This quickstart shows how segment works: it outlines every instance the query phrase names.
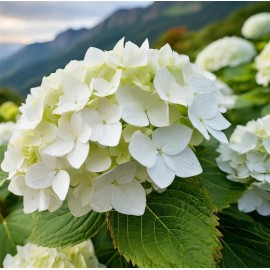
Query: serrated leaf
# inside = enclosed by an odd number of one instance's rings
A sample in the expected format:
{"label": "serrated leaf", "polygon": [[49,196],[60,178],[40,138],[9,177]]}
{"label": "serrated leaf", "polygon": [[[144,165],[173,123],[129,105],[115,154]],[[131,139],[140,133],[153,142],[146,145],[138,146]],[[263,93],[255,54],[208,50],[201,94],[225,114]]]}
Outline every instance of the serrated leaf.
{"label": "serrated leaf", "polygon": [[6,254],[10,254],[14,255],[16,252],[16,245],[24,245],[26,240],[29,236],[31,232],[34,220],[34,215],[29,214],[29,215],[24,214],[22,209],[18,209],[13,212],[4,219],[0,213],[0,268],[6,255]]}
{"label": "serrated leaf", "polygon": [[115,211],[109,212],[107,219],[114,242],[120,253],[129,261],[141,267],[211,267],[215,265],[215,259],[219,258],[220,252],[219,253],[220,244],[218,238],[220,234],[216,228],[218,224],[217,218],[213,213],[213,206],[207,194],[196,179],[176,179],[172,185],[163,193],[152,193],[148,196],[146,210],[143,216],[131,216],[120,214]]}
{"label": "serrated leaf", "polygon": [[225,174],[218,168],[215,160],[218,155],[216,151],[218,145],[217,141],[212,140],[203,143],[196,153],[198,157],[203,169],[203,173],[196,177],[205,188],[206,188],[214,203],[219,209],[227,208],[231,203],[235,203],[243,194],[247,187],[243,184],[231,181],[227,179]]}
{"label": "serrated leaf", "polygon": [[221,267],[230,268],[241,268],[245,267],[254,268],[266,268],[270,266],[270,230],[269,226],[270,222],[270,217],[263,217],[263,218],[268,226],[263,225],[263,223],[257,221],[257,219],[253,219],[250,215],[243,213],[234,208],[230,208],[220,214],[220,229],[223,234],[222,242],[223,248],[222,252],[223,258],[220,264]]}
{"label": "serrated leaf", "polygon": [[112,268],[128,268],[132,267],[131,263],[128,263],[123,256],[121,256],[116,248],[114,248],[111,236],[109,231],[105,223],[100,230],[94,238],[92,238],[92,241],[94,245],[95,249],[95,253],[100,263],[101,263],[107,266],[105,267]]}
{"label": "serrated leaf", "polygon": [[30,238],[31,242],[35,243],[42,246],[49,247],[63,247],[67,246],[71,244],[77,244],[94,236],[105,222],[105,214],[101,213],[91,212],[81,217],[74,217],[70,212],[66,204],[56,211],[51,213],[47,211],[39,213],[38,215]]}

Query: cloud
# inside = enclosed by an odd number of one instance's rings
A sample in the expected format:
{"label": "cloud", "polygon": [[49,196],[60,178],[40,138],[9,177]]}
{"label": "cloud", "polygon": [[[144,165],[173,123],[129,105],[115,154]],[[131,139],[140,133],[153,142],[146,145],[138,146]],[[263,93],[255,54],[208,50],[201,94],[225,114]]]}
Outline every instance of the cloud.
{"label": "cloud", "polygon": [[130,8],[140,6],[147,6],[152,2],[146,1],[89,1],[51,2],[47,1],[45,2],[1,2],[0,6],[1,8],[1,14],[5,16],[18,18],[23,19],[31,20],[50,19],[57,21],[66,20],[64,19],[75,20],[85,18],[98,17],[103,18],[108,15],[115,10],[119,8]]}
{"label": "cloud", "polygon": [[116,10],[123,8],[130,8],[150,5],[151,1],[91,1],[51,2],[26,2],[0,2],[0,13],[1,17],[0,32],[0,43],[8,42],[17,43],[28,43],[45,41],[53,39],[57,34],[64,31],[69,28],[78,29],[83,27],[90,28],[92,27]]}

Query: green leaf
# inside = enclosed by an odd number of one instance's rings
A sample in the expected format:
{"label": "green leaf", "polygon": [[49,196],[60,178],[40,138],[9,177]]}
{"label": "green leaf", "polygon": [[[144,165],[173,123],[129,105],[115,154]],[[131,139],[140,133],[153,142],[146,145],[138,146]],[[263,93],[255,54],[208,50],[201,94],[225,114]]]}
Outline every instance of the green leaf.
{"label": "green leaf", "polygon": [[8,182],[5,178],[3,181],[0,181],[0,203],[4,203],[6,200],[6,199],[10,194],[10,193],[8,189],[9,181]]}
{"label": "green leaf", "polygon": [[34,215],[29,214],[29,215],[24,214],[22,209],[18,209],[13,212],[5,218],[0,213],[0,268],[6,255],[6,254],[10,254],[14,255],[16,252],[16,245],[24,245],[26,240],[29,236],[31,232],[33,224],[34,219]]}
{"label": "green leaf", "polygon": [[101,213],[91,212],[81,217],[74,217],[70,212],[70,211],[65,203],[60,209],[56,211],[51,213],[47,211],[39,213],[38,215],[30,238],[31,242],[35,243],[42,246],[49,247],[63,247],[67,246],[71,244],[77,244],[94,236],[105,222],[105,214]]}
{"label": "green leaf", "polygon": [[269,226],[270,222],[270,217],[264,217],[266,226],[254,219],[249,215],[241,212],[234,208],[230,208],[220,214],[220,221],[221,225],[220,229],[224,236],[222,239],[223,250],[222,251],[223,258],[220,264],[221,267],[232,268],[241,268],[245,267],[254,268],[266,268],[270,266],[270,230]]}
{"label": "green leaf", "polygon": [[218,142],[214,140],[203,142],[202,147],[198,147],[197,155],[201,164],[204,172],[196,177],[205,188],[206,188],[214,203],[219,209],[227,208],[231,203],[235,203],[243,194],[247,187],[243,184],[231,181],[227,179],[225,174],[218,168],[215,160],[218,155],[216,151],[218,146]]}
{"label": "green leaf", "polygon": [[104,264],[108,268],[128,268],[132,267],[132,264],[127,262],[123,256],[121,256],[116,248],[114,248],[111,236],[109,231],[106,226],[106,224],[104,224],[97,234],[92,240],[93,244],[94,244],[95,250],[96,255],[100,263]]}
{"label": "green leaf", "polygon": [[261,111],[262,116],[270,115],[270,103],[268,104],[262,108],[262,113]]}
{"label": "green leaf", "polygon": [[248,108],[255,106],[261,106],[270,102],[270,88],[258,87],[258,88],[244,94],[240,95],[237,99],[236,103],[234,107],[235,109]]}
{"label": "green leaf", "polygon": [[140,267],[210,267],[215,266],[215,259],[218,259],[220,254],[220,244],[218,238],[220,234],[216,227],[218,225],[217,218],[213,213],[213,206],[207,194],[196,179],[181,179],[177,178],[169,188],[163,193],[159,193],[153,192],[148,196],[146,210],[143,216],[131,216],[120,214],[116,211],[112,211],[108,213],[107,219],[114,242],[119,251],[127,260]]}

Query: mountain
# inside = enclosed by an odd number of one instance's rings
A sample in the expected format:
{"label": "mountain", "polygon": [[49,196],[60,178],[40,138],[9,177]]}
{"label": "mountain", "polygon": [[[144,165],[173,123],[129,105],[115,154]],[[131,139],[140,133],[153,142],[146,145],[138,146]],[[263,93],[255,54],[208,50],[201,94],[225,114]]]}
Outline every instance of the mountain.
{"label": "mountain", "polygon": [[152,43],[157,40],[161,33],[174,26],[183,26],[190,31],[197,30],[211,22],[217,21],[225,17],[232,12],[247,5],[251,5],[253,2],[171,2],[155,2],[147,8],[139,8],[118,10],[102,22],[91,29],[69,30],[57,36],[53,41],[49,42],[32,44],[24,48],[4,61],[0,61],[1,77],[0,82],[0,86],[6,86],[14,89],[22,95],[26,95],[29,91],[31,87],[39,85],[43,76],[47,76],[58,68],[62,68],[71,60],[75,59],[79,60],[82,59],[86,51],[91,45],[103,49],[111,49],[119,39],[125,36],[127,40],[140,44],[147,38]]}
{"label": "mountain", "polygon": [[13,54],[20,50],[24,45],[23,44],[15,43],[0,43],[0,60],[5,59],[9,57]]}

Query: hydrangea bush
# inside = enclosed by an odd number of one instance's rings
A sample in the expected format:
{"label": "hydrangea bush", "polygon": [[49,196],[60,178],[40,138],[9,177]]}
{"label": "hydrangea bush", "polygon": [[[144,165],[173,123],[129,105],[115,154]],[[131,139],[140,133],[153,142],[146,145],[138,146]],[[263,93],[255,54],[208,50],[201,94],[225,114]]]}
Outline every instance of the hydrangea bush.
{"label": "hydrangea bush", "polygon": [[10,184],[8,189],[15,194],[24,197],[24,213],[30,213],[36,210],[48,210],[52,212],[58,209],[67,197],[70,210],[75,216],[82,216],[90,211],[105,212],[114,209],[123,214],[140,215],[144,214],[146,203],[146,194],[153,189],[166,189],[173,181],[176,176],[186,178],[200,174],[202,169],[193,148],[201,143],[204,138],[209,140],[211,135],[220,141],[226,143],[227,139],[222,130],[228,128],[231,124],[221,115],[218,96],[220,91],[215,82],[189,61],[187,56],[177,54],[167,45],[159,50],[149,49],[147,39],[140,48],[130,42],[125,43],[123,38],[116,45],[112,51],[105,52],[91,47],[87,52],[83,61],[72,61],[63,69],[44,78],[40,87],[32,89],[20,110],[22,114],[17,124],[17,129],[10,140],[1,169],[9,173]]}
{"label": "hydrangea bush", "polygon": [[[67,66],[44,78],[40,86],[33,89],[20,109],[21,114],[7,147],[0,146],[1,169],[0,174],[0,242],[4,244],[0,251],[0,265],[4,261],[4,267],[101,267],[225,267],[268,267],[270,263],[270,232],[268,227],[270,211],[270,176],[269,157],[270,126],[269,111],[270,93],[268,67],[269,57],[265,35],[250,41],[237,37],[226,37],[208,46],[198,57],[196,62],[200,67],[190,62],[188,56],[175,53],[168,44],[158,50],[149,48],[147,39],[140,47],[130,42],[119,41],[111,51],[103,51],[90,47],[82,61],[71,61]],[[229,142],[225,136],[232,132]],[[226,130],[232,122],[231,130]]]}
{"label": "hydrangea bush", "polygon": [[270,114],[260,119],[248,122],[246,126],[238,126],[230,137],[229,144],[221,144],[217,150],[221,154],[217,159],[217,163],[220,169],[228,174],[227,178],[232,181],[244,183],[251,183],[250,188],[238,202],[239,211],[250,212],[256,210],[262,215],[270,215],[270,133]]}

